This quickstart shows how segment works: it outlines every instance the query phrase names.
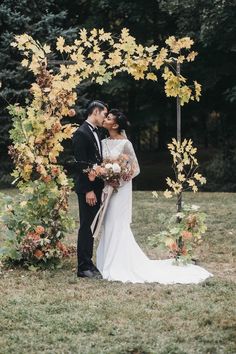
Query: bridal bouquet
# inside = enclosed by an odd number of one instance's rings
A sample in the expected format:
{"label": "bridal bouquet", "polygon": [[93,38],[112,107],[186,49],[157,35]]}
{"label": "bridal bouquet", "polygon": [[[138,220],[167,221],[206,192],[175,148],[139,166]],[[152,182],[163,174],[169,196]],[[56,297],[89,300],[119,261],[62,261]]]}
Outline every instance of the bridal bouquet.
{"label": "bridal bouquet", "polygon": [[134,170],[129,158],[127,154],[121,154],[115,159],[107,158],[99,165],[95,164],[92,168],[85,169],[84,172],[88,173],[88,177],[90,181],[94,181],[96,177],[103,179],[107,184],[112,186],[117,192],[117,189],[121,184],[122,181],[129,181],[133,174]]}

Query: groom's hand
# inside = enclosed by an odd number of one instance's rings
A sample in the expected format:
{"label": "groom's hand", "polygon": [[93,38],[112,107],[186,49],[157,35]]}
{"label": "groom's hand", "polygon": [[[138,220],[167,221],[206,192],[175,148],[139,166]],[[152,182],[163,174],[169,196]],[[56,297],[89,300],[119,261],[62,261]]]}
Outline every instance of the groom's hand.
{"label": "groom's hand", "polygon": [[95,194],[94,191],[89,191],[91,192],[87,192],[86,195],[86,202],[88,205],[93,206],[97,203],[97,199]]}

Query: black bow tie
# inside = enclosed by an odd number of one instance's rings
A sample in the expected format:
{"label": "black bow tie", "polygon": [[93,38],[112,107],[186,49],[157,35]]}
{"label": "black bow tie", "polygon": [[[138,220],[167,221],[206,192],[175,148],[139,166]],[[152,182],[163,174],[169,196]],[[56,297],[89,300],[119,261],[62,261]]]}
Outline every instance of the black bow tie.
{"label": "black bow tie", "polygon": [[98,132],[98,128],[97,127],[93,127],[92,125],[87,122],[87,123],[92,130],[93,131],[97,133]]}

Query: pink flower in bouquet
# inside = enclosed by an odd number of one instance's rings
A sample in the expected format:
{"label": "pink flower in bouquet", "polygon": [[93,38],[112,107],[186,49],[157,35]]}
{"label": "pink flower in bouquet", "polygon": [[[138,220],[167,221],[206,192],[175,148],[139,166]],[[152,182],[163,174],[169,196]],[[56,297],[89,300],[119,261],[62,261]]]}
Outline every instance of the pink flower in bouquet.
{"label": "pink flower in bouquet", "polygon": [[105,172],[104,167],[103,169],[100,165],[96,165],[94,168],[95,171],[97,176],[104,174]]}
{"label": "pink flower in bouquet", "polygon": [[129,181],[132,177],[133,173],[133,169],[131,164],[130,164],[128,155],[124,154],[122,154],[117,157],[117,159],[105,159],[102,163],[101,165],[94,165],[91,169],[87,169],[83,171],[88,173],[88,177],[90,181],[94,181],[96,177],[98,177],[104,180],[107,184],[111,185],[116,189],[120,184],[121,180],[125,181]]}
{"label": "pink flower in bouquet", "polygon": [[106,168],[103,167],[99,165],[95,165],[90,169],[85,170],[85,172],[88,172],[88,177],[90,181],[94,181],[96,177],[100,177],[106,174]]}

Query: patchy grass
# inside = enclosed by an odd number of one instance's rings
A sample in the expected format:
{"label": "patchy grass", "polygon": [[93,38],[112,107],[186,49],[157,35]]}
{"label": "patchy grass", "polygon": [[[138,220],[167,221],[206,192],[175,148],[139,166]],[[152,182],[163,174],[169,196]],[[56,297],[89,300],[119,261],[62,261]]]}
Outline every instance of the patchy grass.
{"label": "patchy grass", "polygon": [[[104,353],[137,354],[158,353],[162,354],[221,353],[236,353],[235,338],[236,323],[235,318],[235,276],[233,259],[236,253],[235,239],[236,233],[236,195],[224,193],[200,193],[194,196],[190,193],[183,196],[185,201],[201,205],[202,209],[208,213],[208,229],[205,241],[197,251],[197,255],[200,264],[213,273],[214,277],[199,285],[189,285],[125,284],[96,280],[77,279],[75,275],[76,261],[75,257],[66,261],[61,269],[53,271],[44,271],[35,273],[18,269],[2,271],[0,282],[1,293],[0,324],[0,353],[70,353],[93,354]],[[163,212],[169,215],[175,211],[174,201],[161,198],[157,200],[153,199],[150,192],[134,192],[133,231],[140,245],[152,259],[166,256],[157,249],[151,249],[147,242],[147,237],[159,231],[158,215]],[[78,221],[78,213],[76,197],[73,193],[71,197],[70,211]],[[76,240],[76,231],[67,237],[67,243],[75,244]]]}

